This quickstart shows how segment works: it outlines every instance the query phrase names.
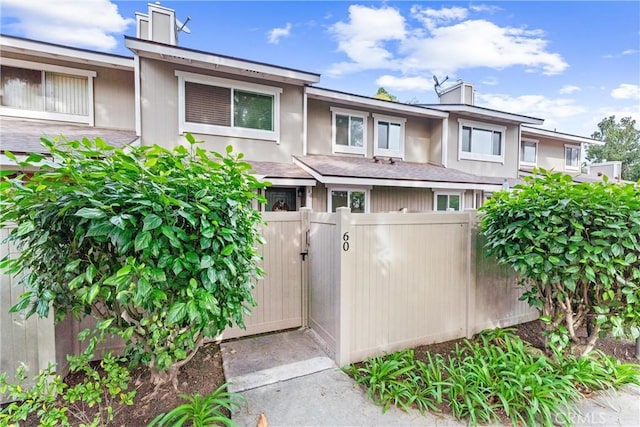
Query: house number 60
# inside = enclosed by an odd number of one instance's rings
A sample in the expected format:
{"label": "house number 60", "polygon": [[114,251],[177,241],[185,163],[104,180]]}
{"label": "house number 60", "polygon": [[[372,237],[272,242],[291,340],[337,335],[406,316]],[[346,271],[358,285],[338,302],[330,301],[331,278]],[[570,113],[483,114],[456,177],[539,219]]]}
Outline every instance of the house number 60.
{"label": "house number 60", "polygon": [[349,237],[349,233],[347,232],[345,232],[342,237],[343,243],[342,245],[343,251],[348,251],[349,249],[349,241],[348,243]]}

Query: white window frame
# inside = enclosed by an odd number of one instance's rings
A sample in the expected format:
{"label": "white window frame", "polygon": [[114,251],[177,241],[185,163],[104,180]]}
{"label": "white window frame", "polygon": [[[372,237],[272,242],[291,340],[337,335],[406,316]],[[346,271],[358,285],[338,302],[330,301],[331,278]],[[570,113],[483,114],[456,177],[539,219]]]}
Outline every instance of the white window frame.
{"label": "white window frame", "polygon": [[[334,107],[330,107],[332,114],[332,153],[339,153],[358,154],[366,156],[368,140],[367,138],[368,122],[369,113],[365,112]],[[336,127],[336,115],[346,115],[352,117],[358,117],[363,119],[363,147],[356,147],[340,145],[336,143],[337,132]]]}
{"label": "white window frame", "polygon": [[[10,58],[2,58],[2,65],[26,69],[41,71],[43,76],[43,82],[45,82],[44,72],[51,72],[65,74],[77,77],[83,77],[87,78],[87,99],[88,115],[79,115],[40,111],[21,109],[4,106],[0,106],[0,114],[7,116],[60,121],[87,124],[94,127],[94,84],[93,80],[97,75],[96,71],[66,67],[55,65],[22,60]],[[43,103],[46,99],[43,95]],[[43,91],[45,90],[43,83]]]}
{"label": "white window frame", "polygon": [[[460,191],[434,191],[433,204],[433,210],[436,212],[462,212],[464,209],[464,192]],[[445,211],[439,211],[437,208],[437,202],[438,196],[459,196],[460,203],[460,207],[458,211],[453,211],[448,209]]]}
{"label": "white window frame", "polygon": [[[520,147],[519,152],[519,160],[521,165],[526,166],[537,166],[539,140],[529,139],[521,139]],[[523,160],[522,157],[522,146],[526,143],[533,143],[535,146],[535,161],[533,162],[528,162]]]}
{"label": "white window frame", "polygon": [[[498,125],[461,119],[458,119],[459,126],[458,133],[458,159],[492,162],[504,164],[506,141],[506,126],[502,126]],[[471,127],[473,136],[473,129],[483,130],[497,132],[501,132],[501,138],[500,155],[492,155],[469,152],[464,152],[462,149],[462,134],[463,127]]]}
{"label": "white window frame", "polygon": [[[377,114],[373,113],[374,123],[374,134],[373,143],[375,156],[386,156],[404,159],[405,129],[406,119],[404,118],[395,117]],[[400,135],[399,148],[398,150],[384,149],[378,147],[378,124],[380,121],[401,126],[400,127]]]}
{"label": "white window frame", "polygon": [[331,213],[333,212],[332,199],[331,195],[333,191],[347,191],[348,193],[347,197],[349,201],[351,192],[361,192],[365,193],[365,206],[364,213],[370,213],[370,193],[371,187],[363,186],[351,186],[347,187],[339,186],[335,187],[331,186],[327,188],[327,212]]}
{"label": "white window frame", "polygon": [[[580,166],[582,153],[582,149],[581,145],[573,144],[565,144],[564,147],[564,161],[565,169],[568,170],[576,171],[580,170]],[[576,166],[568,165],[567,162],[567,149],[577,149],[578,151],[578,165]]]}
{"label": "white window frame", "polygon": [[[280,100],[282,88],[232,80],[228,79],[176,70],[175,75],[178,79],[178,91],[179,133],[183,134],[187,132],[233,137],[274,141],[280,143]],[[242,90],[267,95],[274,96],[273,131],[243,128],[231,126],[222,126],[190,122],[186,122],[185,101],[185,82],[228,88],[231,89],[231,116],[233,121],[233,89]]]}

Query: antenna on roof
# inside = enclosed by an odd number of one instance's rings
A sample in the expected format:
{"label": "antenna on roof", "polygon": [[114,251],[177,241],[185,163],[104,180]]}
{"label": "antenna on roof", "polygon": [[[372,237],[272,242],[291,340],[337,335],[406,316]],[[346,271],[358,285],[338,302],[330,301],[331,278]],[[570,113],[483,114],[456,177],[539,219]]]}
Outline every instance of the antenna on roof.
{"label": "antenna on roof", "polygon": [[191,30],[185,25],[191,20],[191,16],[187,16],[187,17],[184,23],[183,23],[178,19],[176,17],[176,32],[184,31],[187,35],[191,33]]}
{"label": "antenna on roof", "polygon": [[433,79],[435,83],[434,85],[434,89],[437,95],[440,97],[442,92],[442,84],[446,82],[447,81],[449,77],[447,76],[440,82],[436,76],[437,75],[433,75]]}

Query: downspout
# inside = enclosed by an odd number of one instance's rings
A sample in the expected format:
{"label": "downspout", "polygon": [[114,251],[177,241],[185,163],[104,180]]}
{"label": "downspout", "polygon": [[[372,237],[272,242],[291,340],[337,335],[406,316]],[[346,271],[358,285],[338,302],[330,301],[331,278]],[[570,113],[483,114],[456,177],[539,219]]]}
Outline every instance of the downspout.
{"label": "downspout", "polygon": [[441,142],[442,146],[441,150],[442,160],[441,162],[443,167],[447,167],[448,162],[447,157],[448,159],[448,117],[442,119],[442,129]]}
{"label": "downspout", "polygon": [[308,145],[307,138],[307,95],[307,87],[305,84],[303,91],[303,135],[302,140],[303,144],[302,155],[305,156],[307,155],[307,143]]}
{"label": "downspout", "polygon": [[134,85],[135,93],[135,126],[136,134],[139,140],[141,140],[141,96],[140,63],[140,58],[136,51],[134,58],[134,71],[135,87]]}

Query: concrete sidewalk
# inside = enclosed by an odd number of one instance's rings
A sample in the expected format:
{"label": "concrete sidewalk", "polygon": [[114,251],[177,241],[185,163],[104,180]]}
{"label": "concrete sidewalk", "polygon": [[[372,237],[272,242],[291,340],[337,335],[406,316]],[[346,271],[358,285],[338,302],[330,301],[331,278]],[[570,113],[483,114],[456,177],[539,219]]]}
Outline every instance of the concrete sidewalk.
{"label": "concrete sidewalk", "polygon": [[[392,407],[385,413],[368,398],[362,388],[338,368],[315,340],[310,330],[304,329],[225,342],[220,345],[226,379],[232,383],[229,390],[238,392],[246,398],[246,402],[240,410],[232,414],[232,419],[240,426],[255,427],[260,414],[265,414],[270,427],[287,426],[460,426],[467,425],[447,416],[429,413],[422,415],[417,410],[405,411]],[[621,391],[601,393],[593,398],[585,399],[576,405],[582,414],[573,417],[574,426],[613,426],[640,427],[640,388],[628,387]]]}

